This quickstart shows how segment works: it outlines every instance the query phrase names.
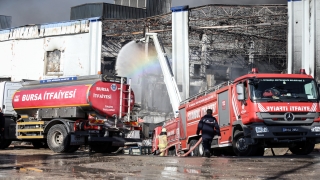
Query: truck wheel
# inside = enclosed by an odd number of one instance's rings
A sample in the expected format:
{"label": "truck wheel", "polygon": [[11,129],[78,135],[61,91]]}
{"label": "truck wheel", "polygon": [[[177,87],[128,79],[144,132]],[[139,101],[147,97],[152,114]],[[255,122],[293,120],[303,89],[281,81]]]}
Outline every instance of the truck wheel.
{"label": "truck wheel", "polygon": [[245,139],[244,137],[244,133],[241,131],[236,131],[233,140],[232,144],[233,148],[234,151],[237,156],[247,156],[254,155],[255,152],[256,154],[256,147],[251,145],[246,145]]}
{"label": "truck wheel", "polygon": [[[190,154],[190,156],[200,156],[199,153],[199,146],[195,148]],[[190,149],[193,148],[198,141],[196,140],[191,140],[190,143]]]}
{"label": "truck wheel", "polygon": [[7,139],[3,140],[0,139],[0,149],[5,149],[9,147],[12,141],[10,140],[5,140]]}
{"label": "truck wheel", "polygon": [[32,143],[33,147],[37,149],[42,148],[48,148],[48,146],[47,142],[43,141],[33,141]]}
{"label": "truck wheel", "polygon": [[307,155],[311,153],[314,149],[315,144],[311,142],[307,141],[307,142],[297,144],[296,146],[290,147],[289,146],[289,150],[294,154],[299,155]]}
{"label": "truck wheel", "polygon": [[176,151],[176,149],[174,148],[170,150],[169,149],[168,154],[170,156],[177,156]]}
{"label": "truck wheel", "polygon": [[200,143],[197,149],[198,149],[198,156],[199,156],[203,157],[204,155],[204,148],[202,143]]}
{"label": "truck wheel", "polygon": [[50,128],[48,133],[47,136],[47,143],[50,149],[55,152],[58,153],[67,152],[69,147],[69,143],[68,134],[66,129],[64,125],[60,124],[56,124]]}

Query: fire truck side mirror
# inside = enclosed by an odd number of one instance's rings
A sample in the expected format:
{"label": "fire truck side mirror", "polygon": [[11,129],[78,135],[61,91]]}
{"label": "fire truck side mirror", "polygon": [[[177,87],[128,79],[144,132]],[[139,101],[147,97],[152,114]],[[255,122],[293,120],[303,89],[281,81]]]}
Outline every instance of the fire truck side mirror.
{"label": "fire truck side mirror", "polygon": [[238,84],[236,85],[237,97],[239,101],[245,100],[244,99],[244,84]]}

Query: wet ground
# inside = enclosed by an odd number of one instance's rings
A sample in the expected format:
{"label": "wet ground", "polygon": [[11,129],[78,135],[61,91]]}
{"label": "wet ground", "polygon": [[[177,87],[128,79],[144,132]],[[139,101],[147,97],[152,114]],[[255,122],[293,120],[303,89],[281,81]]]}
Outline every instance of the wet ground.
{"label": "wet ground", "polygon": [[209,158],[193,157],[160,157],[151,155],[145,156],[137,156],[106,154],[91,154],[80,150],[75,153],[69,154],[57,154],[48,149],[36,149],[26,146],[20,146],[0,151],[0,179],[57,179],[61,180],[66,179],[159,179],[319,179],[320,173],[320,152],[315,152],[307,156],[281,155],[282,156],[246,157],[213,157]]}

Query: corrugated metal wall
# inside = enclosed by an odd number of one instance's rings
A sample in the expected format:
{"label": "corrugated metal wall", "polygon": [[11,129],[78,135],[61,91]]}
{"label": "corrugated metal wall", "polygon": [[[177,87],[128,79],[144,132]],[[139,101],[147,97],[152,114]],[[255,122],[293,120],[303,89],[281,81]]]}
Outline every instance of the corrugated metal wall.
{"label": "corrugated metal wall", "polygon": [[103,3],[92,3],[88,4],[85,4],[73,7],[71,7],[70,19],[72,20],[81,19],[89,18],[94,17],[102,17],[103,11]]}
{"label": "corrugated metal wall", "polygon": [[115,0],[115,2],[114,0],[115,4],[120,5],[133,7],[142,8],[146,8],[146,1],[148,0]]}
{"label": "corrugated metal wall", "polygon": [[6,16],[0,15],[0,29],[4,29],[12,27],[11,26],[12,18],[10,16]]}
{"label": "corrugated metal wall", "polygon": [[91,4],[86,4],[73,7],[71,7],[70,19],[72,20],[88,18],[95,17],[101,17],[105,19],[132,19],[145,18],[146,16],[146,9],[131,7],[118,5],[114,4],[102,3],[93,3]]}
{"label": "corrugated metal wall", "polygon": [[171,9],[171,4],[172,0],[148,0],[147,3],[147,17],[156,16],[156,15],[165,14],[171,12],[170,7]]}
{"label": "corrugated metal wall", "polygon": [[132,7],[118,5],[112,4],[104,3],[104,7],[103,18],[106,19],[134,19],[145,18],[146,16],[146,11],[145,9]]}

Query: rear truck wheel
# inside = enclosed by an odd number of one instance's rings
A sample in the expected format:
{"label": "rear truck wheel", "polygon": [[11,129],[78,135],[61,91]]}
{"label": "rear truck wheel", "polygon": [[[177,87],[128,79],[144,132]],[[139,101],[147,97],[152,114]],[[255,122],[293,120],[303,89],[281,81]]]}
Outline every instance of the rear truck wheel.
{"label": "rear truck wheel", "polygon": [[49,129],[47,136],[47,143],[50,149],[56,153],[68,152],[70,146],[69,145],[69,138],[68,133],[64,125],[60,124],[56,124]]}
{"label": "rear truck wheel", "polygon": [[[190,156],[200,156],[199,147],[200,145],[194,149],[190,154]],[[198,141],[199,140],[191,140],[190,143],[190,149],[195,146]]]}
{"label": "rear truck wheel", "polygon": [[43,141],[34,141],[32,142],[31,142],[34,148],[38,149],[41,148],[48,148],[48,146],[47,142]]}
{"label": "rear truck wheel", "polygon": [[289,149],[293,154],[300,155],[307,155],[311,153],[314,149],[315,145],[313,142],[307,141],[305,142],[299,143],[295,146],[291,147],[289,147]]}
{"label": "rear truck wheel", "polygon": [[234,151],[237,156],[250,156],[255,154],[256,152],[256,146],[248,145],[247,145],[244,137],[244,133],[241,131],[236,131],[233,140],[232,144],[233,148]]}
{"label": "rear truck wheel", "polygon": [[12,141],[11,140],[1,139],[1,136],[0,138],[0,149],[5,149],[9,147]]}
{"label": "rear truck wheel", "polygon": [[[204,154],[204,148],[202,142],[201,142],[198,147],[198,156],[202,156],[200,157],[204,156],[205,152]],[[197,140],[197,142],[198,142],[198,141]]]}
{"label": "rear truck wheel", "polygon": [[168,155],[171,156],[177,156],[176,151],[176,149],[174,147],[172,150],[171,148],[168,152]]}

